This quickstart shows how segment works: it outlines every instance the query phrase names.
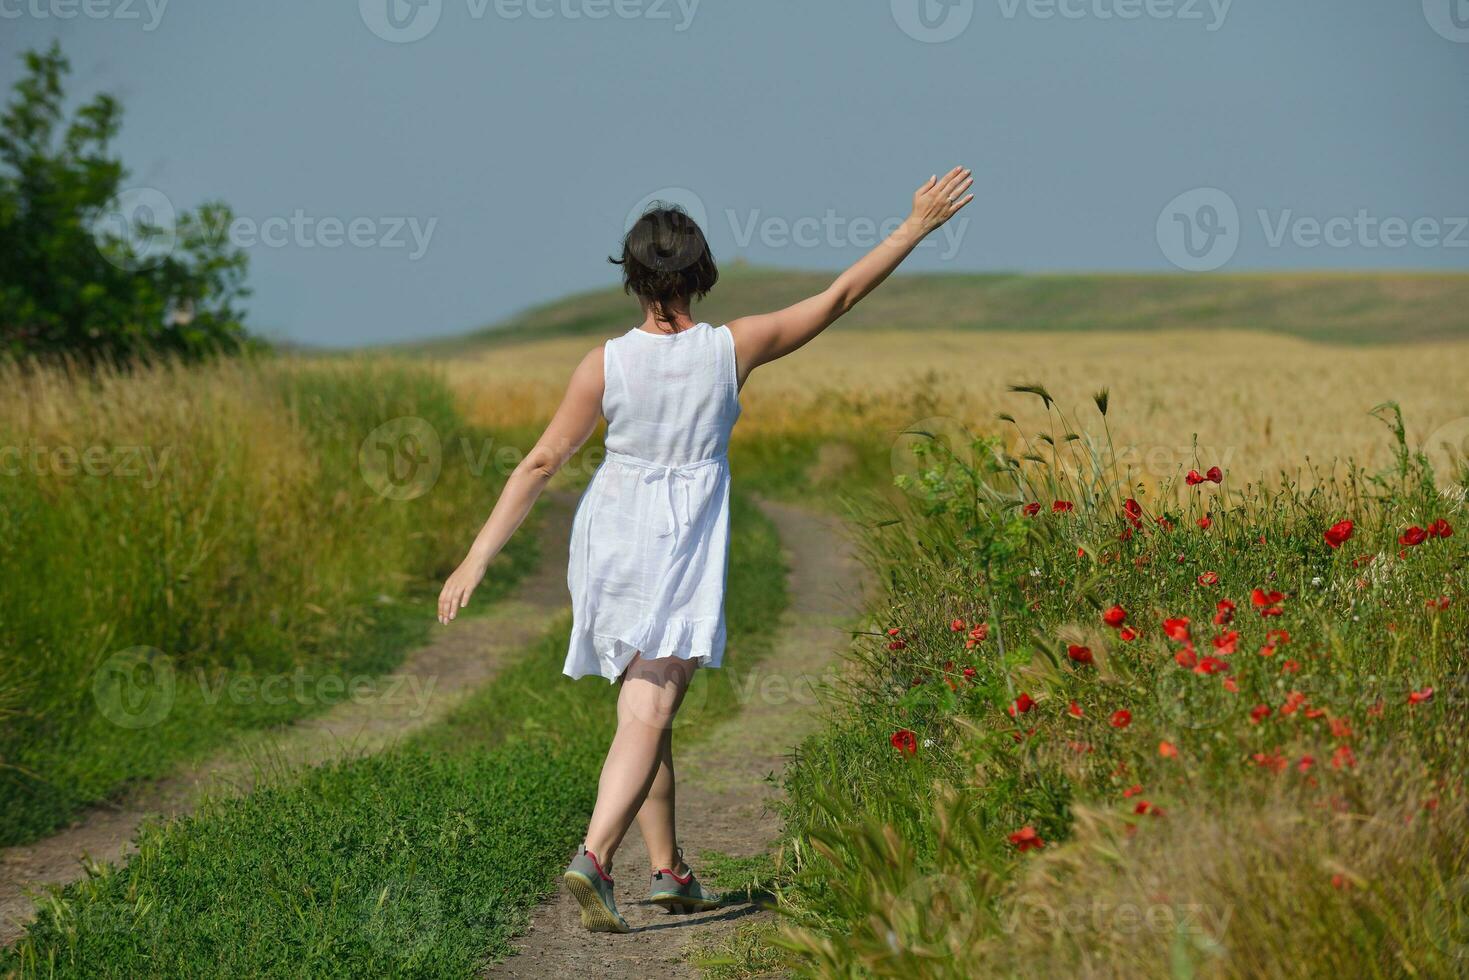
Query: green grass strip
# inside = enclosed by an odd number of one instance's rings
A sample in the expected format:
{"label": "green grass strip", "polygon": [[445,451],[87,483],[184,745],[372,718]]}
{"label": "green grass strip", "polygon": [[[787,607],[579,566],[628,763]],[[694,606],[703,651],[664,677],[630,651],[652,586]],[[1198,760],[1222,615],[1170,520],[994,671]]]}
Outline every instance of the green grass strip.
{"label": "green grass strip", "polygon": [[[391,753],[326,766],[239,798],[209,802],[192,817],[143,831],[138,855],[122,868],[103,870],[49,900],[24,940],[0,957],[0,971],[26,976],[461,976],[510,951],[509,941],[551,886],[591,811],[600,763],[615,722],[615,688],[594,677],[573,684],[559,675],[567,635],[564,624],[449,717]],[[687,741],[738,709],[736,675],[767,651],[786,601],[785,572],[774,527],[747,499],[735,497],[728,603],[731,667],[698,674],[677,731]]]}

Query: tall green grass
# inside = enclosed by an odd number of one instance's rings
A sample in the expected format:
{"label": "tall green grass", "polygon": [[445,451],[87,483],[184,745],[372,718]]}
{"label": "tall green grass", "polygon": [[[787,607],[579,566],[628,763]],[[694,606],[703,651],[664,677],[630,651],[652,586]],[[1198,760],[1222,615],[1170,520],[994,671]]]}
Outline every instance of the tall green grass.
{"label": "tall green grass", "polygon": [[[434,372],[382,362],[226,361],[202,368],[165,365],[95,373],[10,364],[0,374],[0,579],[0,845],[31,839],[63,824],[80,809],[221,743],[235,729],[280,723],[330,703],[331,697],[219,697],[220,685],[233,677],[350,677],[387,671],[432,622],[429,593],[493,498],[501,478],[494,471],[473,474],[456,440],[472,436]],[[374,428],[401,415],[423,419],[441,439],[443,468],[432,490],[412,500],[387,499],[363,476],[358,451]],[[495,583],[507,583],[534,559],[531,534],[513,543]]]}
{"label": "tall green grass", "polygon": [[[21,976],[469,976],[489,958],[502,956],[585,829],[603,756],[615,724],[615,688],[594,677],[573,683],[560,676],[569,630],[562,624],[475,697],[400,748],[375,757],[334,764],[235,799],[212,802],[190,818],[142,832],[139,854],[124,867],[103,869],[44,904],[40,919],[0,966]],[[738,675],[766,652],[787,597],[776,530],[745,497],[735,495],[727,608],[731,650],[724,670],[699,672],[681,713],[676,740],[691,740],[737,709]]]}
{"label": "tall green grass", "polygon": [[[1438,489],[1426,460],[1404,443],[1402,424],[1389,405],[1379,411],[1396,441],[1396,465],[1385,472],[1319,478],[1310,490],[1182,481],[1146,497],[1111,462],[1102,418],[1088,426],[1057,411],[1042,388],[1028,387],[1051,411],[1051,430],[957,446],[925,441],[904,504],[872,514],[869,557],[886,586],[876,636],[858,645],[845,707],[801,749],[787,777],[783,945],[799,972],[824,976],[1448,976],[1463,973],[1469,948],[1469,806],[1461,768],[1469,750],[1463,668],[1469,624],[1464,488]],[[1325,533],[1343,519],[1355,522],[1351,536],[1332,548]],[[1455,533],[1418,538],[1437,519]],[[1127,616],[1117,627],[1103,617],[1115,605]]]}

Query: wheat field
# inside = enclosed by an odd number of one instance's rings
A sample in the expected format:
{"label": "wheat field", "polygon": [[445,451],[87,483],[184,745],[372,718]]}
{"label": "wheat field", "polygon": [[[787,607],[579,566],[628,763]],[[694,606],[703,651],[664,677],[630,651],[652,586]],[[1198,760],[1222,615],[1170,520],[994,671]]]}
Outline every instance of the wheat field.
{"label": "wheat field", "polygon": [[[1197,438],[1199,460],[1233,469],[1237,477],[1277,481],[1282,473],[1309,480],[1305,461],[1321,466],[1351,458],[1370,468],[1387,462],[1388,432],[1369,412],[1381,402],[1398,401],[1407,420],[1410,443],[1423,444],[1442,473],[1450,444],[1462,455],[1469,432],[1469,340],[1340,347],[1286,336],[1235,331],[1097,332],[1061,334],[927,330],[843,330],[841,323],[806,348],[755,373],[742,393],[743,413],[736,441],[796,434],[840,436],[858,431],[889,440],[924,420],[951,419],[975,432],[1004,432],[996,413],[1011,412],[1027,432],[1042,420],[1040,401],[1009,394],[1007,385],[1041,382],[1083,428],[1098,434],[1091,397],[1101,386],[1111,389],[1111,433],[1122,457],[1131,460],[1143,481],[1161,481],[1194,464]],[[444,358],[444,371],[471,421],[495,427],[530,427],[548,418],[573,367],[596,340],[576,337],[517,343]]]}

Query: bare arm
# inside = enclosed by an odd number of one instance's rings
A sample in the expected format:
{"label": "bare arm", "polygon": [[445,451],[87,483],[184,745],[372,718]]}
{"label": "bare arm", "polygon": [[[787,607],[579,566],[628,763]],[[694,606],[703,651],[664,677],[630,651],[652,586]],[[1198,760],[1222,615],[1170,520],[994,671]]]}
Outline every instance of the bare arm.
{"label": "bare arm", "polygon": [[519,527],[551,478],[592,434],[600,417],[604,383],[602,346],[585,356],[574,372],[563,400],[538,442],[513,471],[491,513],[475,539],[466,557],[444,585],[438,603],[438,619],[445,624],[453,620],[482,580],[489,565]]}
{"label": "bare arm", "polygon": [[965,195],[973,182],[970,169],[956,168],[942,177],[933,177],[915,192],[912,213],[891,235],[843,273],[823,292],[777,312],[740,318],[730,322],[742,383],[754,368],[790,353],[813,339],[883,282],[927,235],[936,230],[973,199],[973,194]]}

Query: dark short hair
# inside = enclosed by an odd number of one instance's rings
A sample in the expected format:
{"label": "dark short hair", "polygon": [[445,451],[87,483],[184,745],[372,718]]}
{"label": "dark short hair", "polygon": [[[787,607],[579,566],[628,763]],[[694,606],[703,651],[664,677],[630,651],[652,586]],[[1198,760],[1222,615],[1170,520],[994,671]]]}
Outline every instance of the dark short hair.
{"label": "dark short hair", "polygon": [[718,271],[704,235],[697,222],[678,206],[654,201],[624,236],[621,258],[609,257],[609,261],[622,267],[624,291],[639,298],[659,321],[670,322],[669,304],[704,298],[718,281]]}

